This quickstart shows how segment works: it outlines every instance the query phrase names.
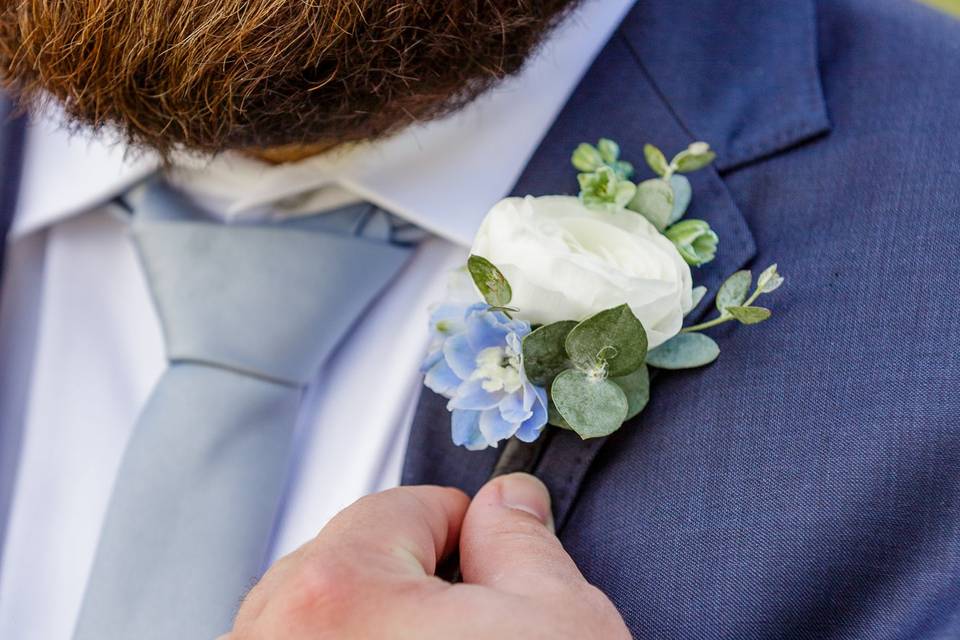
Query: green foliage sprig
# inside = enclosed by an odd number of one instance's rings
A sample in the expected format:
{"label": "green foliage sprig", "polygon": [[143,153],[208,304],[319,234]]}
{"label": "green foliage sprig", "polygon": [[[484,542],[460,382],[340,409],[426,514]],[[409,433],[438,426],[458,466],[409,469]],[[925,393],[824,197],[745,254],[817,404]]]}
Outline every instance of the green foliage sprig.
{"label": "green foliage sprig", "polygon": [[665,369],[682,369],[699,367],[710,363],[719,356],[720,349],[714,340],[700,331],[734,320],[746,325],[757,324],[771,318],[772,312],[767,308],[754,305],[758,298],[779,288],[784,280],[777,270],[777,264],[772,264],[760,274],[754,291],[747,296],[753,283],[752,273],[748,270],[737,271],[721,285],[716,298],[717,317],[705,322],[683,328],[680,333],[647,354],[647,363],[652,366]]}
{"label": "green foliage sprig", "polygon": [[634,172],[633,165],[620,159],[620,146],[612,140],[601,137],[596,146],[582,142],[573,153],[570,161],[579,170],[580,200],[589,207],[606,211],[627,209],[642,215],[675,244],[680,254],[689,265],[698,267],[714,259],[719,238],[702,219],[681,221],[691,201],[692,189],[689,180],[682,174],[694,172],[707,166],[717,157],[706,142],[694,142],[668,162],[662,151],[653,145],[644,145],[644,157],[647,164],[658,177],[635,183],[630,180]]}

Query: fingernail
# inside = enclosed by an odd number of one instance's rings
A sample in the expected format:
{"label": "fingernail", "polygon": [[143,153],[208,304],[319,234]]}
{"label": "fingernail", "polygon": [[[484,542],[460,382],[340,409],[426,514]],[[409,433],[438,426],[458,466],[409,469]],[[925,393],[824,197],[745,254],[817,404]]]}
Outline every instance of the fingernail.
{"label": "fingernail", "polygon": [[533,476],[525,473],[514,473],[501,477],[500,482],[500,495],[503,506],[529,513],[539,520],[553,532],[554,524],[551,508],[551,501],[547,488],[540,480]]}

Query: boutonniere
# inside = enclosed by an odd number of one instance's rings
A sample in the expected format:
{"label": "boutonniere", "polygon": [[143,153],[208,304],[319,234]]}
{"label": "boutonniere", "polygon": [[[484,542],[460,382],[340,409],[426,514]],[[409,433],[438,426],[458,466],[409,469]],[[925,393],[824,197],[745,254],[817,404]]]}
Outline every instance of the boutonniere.
{"label": "boutonniere", "polygon": [[597,145],[580,144],[571,156],[581,189],[578,196],[506,198],[492,207],[478,230],[466,268],[456,271],[447,299],[433,309],[430,321],[433,339],[423,367],[426,386],[449,399],[454,443],[476,451],[513,437],[528,443],[537,439],[548,424],[572,430],[585,439],[609,435],[645,408],[650,392],[648,368],[683,369],[707,366],[720,355],[719,345],[702,330],[730,321],[751,325],[768,319],[772,312],[753,303],[783,283],[774,264],[762,272],[755,283],[750,271],[738,271],[725,281],[716,295],[717,317],[696,325],[683,327],[684,317],[701,301],[707,289],[693,286],[691,270],[713,260],[720,239],[704,220],[683,219],[693,192],[684,174],[704,168],[716,157],[705,142],[693,143],[669,162],[659,149],[647,144],[643,155],[656,177],[635,184],[633,165],[620,159],[620,149],[614,141],[602,138]]}

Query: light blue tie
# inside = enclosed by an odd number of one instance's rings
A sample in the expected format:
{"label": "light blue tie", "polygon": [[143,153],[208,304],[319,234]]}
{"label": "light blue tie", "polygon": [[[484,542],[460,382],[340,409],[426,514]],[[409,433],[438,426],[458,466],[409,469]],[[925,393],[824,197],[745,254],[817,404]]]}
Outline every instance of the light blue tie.
{"label": "light blue tie", "polygon": [[75,640],[208,640],[228,630],[241,598],[262,571],[287,475],[288,458],[303,388],[365,308],[409,259],[410,248],[388,240],[410,230],[366,203],[288,223],[268,226],[218,224],[202,221],[188,203],[157,180],[147,185],[133,219],[132,230],[163,327],[170,366],[157,385],[135,427],[120,468],[75,633]]}

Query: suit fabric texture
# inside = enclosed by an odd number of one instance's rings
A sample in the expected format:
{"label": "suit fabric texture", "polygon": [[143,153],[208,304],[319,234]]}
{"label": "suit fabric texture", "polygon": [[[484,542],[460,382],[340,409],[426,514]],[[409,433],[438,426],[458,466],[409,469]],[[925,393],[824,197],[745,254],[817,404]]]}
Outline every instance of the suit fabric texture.
{"label": "suit fabric texture", "polygon": [[[703,370],[657,373],[647,409],[609,438],[582,442],[573,433],[554,430],[533,469],[551,490],[560,537],[588,580],[610,595],[637,639],[888,639],[960,637],[960,356],[960,321],[955,302],[960,294],[955,248],[960,227],[960,23],[905,0],[683,0],[643,0],[632,9],[563,109],[515,188],[516,196],[577,192],[569,155],[579,142],[612,136],[639,168],[644,143],[652,142],[672,155],[694,140],[708,141],[719,154],[714,167],[691,175],[695,194],[688,217],[706,219],[721,237],[717,259],[693,273],[712,292],[687,321],[709,316],[717,287],[733,270],[778,264],[787,284],[765,299],[775,316],[763,325],[712,329],[723,350],[718,361]],[[498,451],[469,452],[451,445],[445,400],[424,390],[409,446],[403,482],[456,485],[473,494],[496,464]]]}

